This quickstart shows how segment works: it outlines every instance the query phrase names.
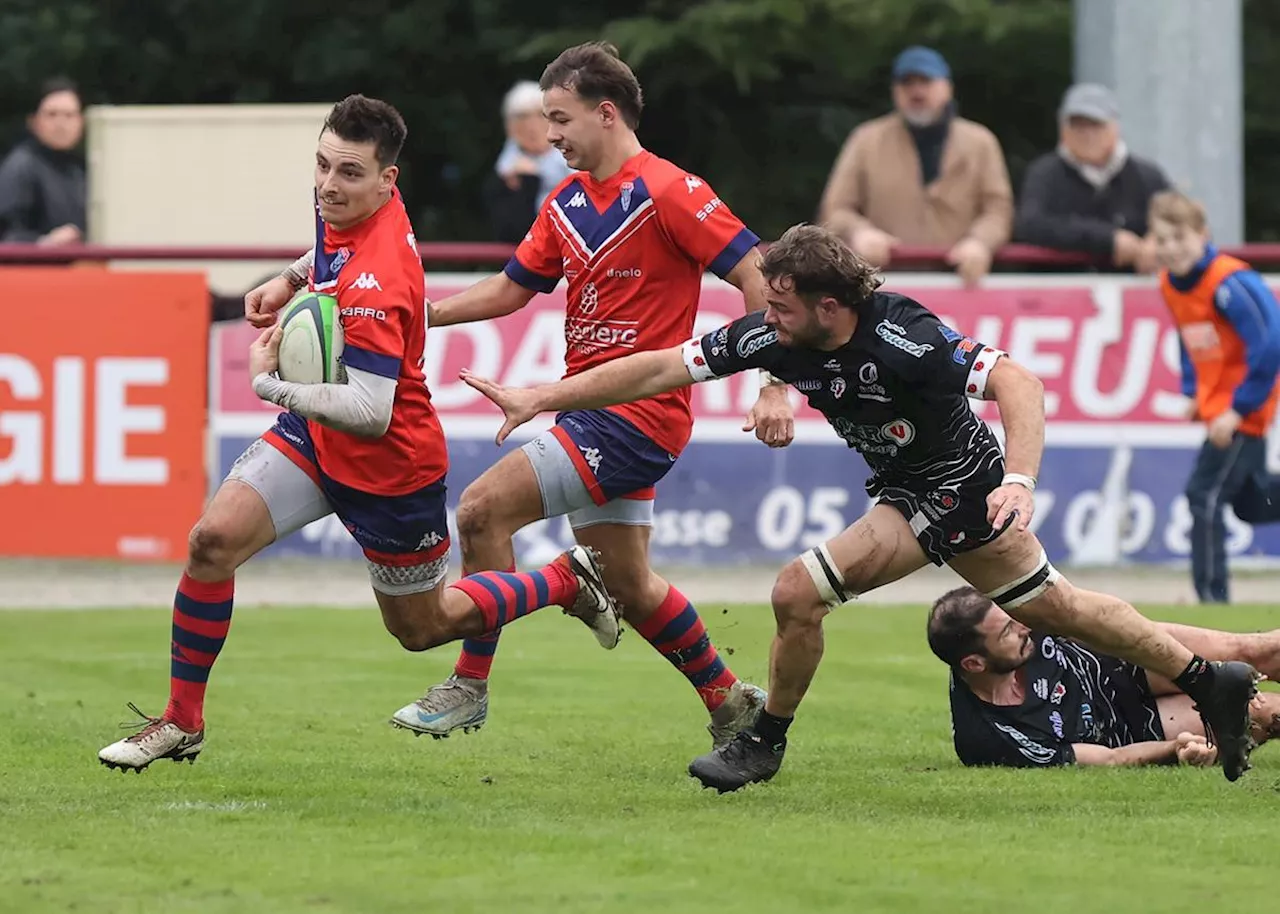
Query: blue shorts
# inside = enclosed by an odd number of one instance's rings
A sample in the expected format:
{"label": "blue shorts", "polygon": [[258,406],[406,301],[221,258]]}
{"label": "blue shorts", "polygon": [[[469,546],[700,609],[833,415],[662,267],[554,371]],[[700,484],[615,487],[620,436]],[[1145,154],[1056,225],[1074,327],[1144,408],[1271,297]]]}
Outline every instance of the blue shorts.
{"label": "blue shorts", "polygon": [[579,410],[558,414],[555,426],[523,446],[538,479],[546,517],[566,515],[575,529],[597,523],[651,524],[656,483],[668,473],[677,458],[652,441],[629,421],[606,410]]}
{"label": "blue shorts", "polygon": [[446,486],[443,478],[413,492],[397,495],[377,495],[355,489],[329,478],[319,466],[306,420],[291,412],[282,412],[274,425],[260,440],[284,457],[310,481],[315,495],[311,496],[255,443],[237,462],[229,475],[254,487],[267,503],[279,537],[329,512],[336,514],[363,550],[370,566],[375,588],[391,594],[411,593],[434,587],[445,576],[450,546],[446,505]]}

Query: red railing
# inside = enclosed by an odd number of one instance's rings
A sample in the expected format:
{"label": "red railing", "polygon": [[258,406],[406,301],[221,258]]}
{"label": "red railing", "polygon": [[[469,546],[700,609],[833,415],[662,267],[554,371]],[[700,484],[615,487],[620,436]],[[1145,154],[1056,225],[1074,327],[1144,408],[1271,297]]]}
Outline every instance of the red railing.
{"label": "red railing", "polygon": [[[98,262],[114,260],[165,260],[220,261],[291,260],[302,254],[302,249],[292,246],[224,246],[80,245],[49,246],[5,243],[0,245],[0,264],[62,264],[80,261]],[[424,263],[483,264],[500,264],[508,258],[514,249],[510,244],[484,242],[426,242],[418,245]],[[1086,255],[1052,250],[1024,244],[1009,244],[997,251],[994,263],[1005,266],[1080,268],[1096,264],[1095,260]],[[893,267],[945,267],[945,247],[904,245],[894,248]],[[1280,243],[1262,243],[1222,248],[1224,252],[1245,260],[1257,267],[1280,266]]]}

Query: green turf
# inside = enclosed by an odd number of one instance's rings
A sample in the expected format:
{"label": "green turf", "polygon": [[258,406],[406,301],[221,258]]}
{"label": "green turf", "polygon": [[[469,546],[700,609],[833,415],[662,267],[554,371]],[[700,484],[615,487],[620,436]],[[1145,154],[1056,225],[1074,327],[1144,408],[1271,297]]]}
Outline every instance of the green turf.
{"label": "green turf", "polygon": [[[0,911],[185,912],[506,912],[909,911],[1164,912],[1254,909],[1276,895],[1270,863],[1280,804],[1280,752],[1260,751],[1255,770],[1232,786],[1214,769],[970,771],[959,768],[950,749],[944,669],[929,656],[921,636],[922,610],[852,606],[829,619],[826,659],[794,728],[786,766],[773,783],[724,797],[699,789],[684,773],[688,759],[706,750],[705,714],[681,678],[631,631],[613,654],[600,651],[579,624],[551,610],[508,631],[500,650],[488,726],[478,734],[420,741],[385,724],[390,713],[448,672],[452,648],[415,656],[399,651],[371,611],[240,610],[210,690],[207,751],[194,766],[160,762],[139,777],[101,769],[94,753],[117,735],[128,699],[158,712],[167,688],[168,618],[158,611],[0,612]],[[703,606],[714,635],[740,676],[762,680],[771,621],[766,608]],[[1149,610],[1158,617],[1244,630],[1275,625],[1269,609]]]}

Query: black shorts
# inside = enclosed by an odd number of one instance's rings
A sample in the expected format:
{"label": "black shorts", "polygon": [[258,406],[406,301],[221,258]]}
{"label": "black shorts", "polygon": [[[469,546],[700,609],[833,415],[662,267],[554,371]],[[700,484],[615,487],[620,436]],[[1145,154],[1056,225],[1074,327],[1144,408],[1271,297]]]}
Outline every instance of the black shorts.
{"label": "black shorts", "polygon": [[993,472],[968,482],[925,489],[868,485],[869,493],[881,502],[898,510],[907,521],[926,555],[936,565],[942,565],[957,555],[973,550],[995,539],[1002,531],[994,529],[988,521],[987,497],[1001,482],[1003,470],[997,467]]}
{"label": "black shorts", "polygon": [[1108,736],[1106,743],[1114,748],[1139,742],[1162,741],[1166,739],[1157,700],[1151,689],[1144,669],[1128,662],[1106,655],[1097,655],[1101,665],[1100,688],[1097,694],[1097,706],[1091,709],[1098,717],[1097,723],[1101,731]]}

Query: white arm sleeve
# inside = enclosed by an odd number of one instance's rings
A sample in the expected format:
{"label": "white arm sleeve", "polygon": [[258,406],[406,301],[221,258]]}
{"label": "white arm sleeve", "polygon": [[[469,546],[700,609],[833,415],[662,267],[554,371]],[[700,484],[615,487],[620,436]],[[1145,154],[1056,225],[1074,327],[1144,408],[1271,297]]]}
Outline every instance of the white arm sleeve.
{"label": "white arm sleeve", "polygon": [[367,437],[381,437],[389,427],[398,380],[355,369],[347,368],[347,384],[299,384],[286,381],[265,373],[253,379],[253,390],[260,398],[340,431]]}
{"label": "white arm sleeve", "polygon": [[308,276],[314,261],[314,249],[310,249],[290,266],[283,271],[281,275],[288,280],[296,290],[307,284]]}

